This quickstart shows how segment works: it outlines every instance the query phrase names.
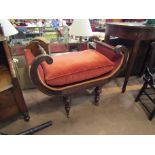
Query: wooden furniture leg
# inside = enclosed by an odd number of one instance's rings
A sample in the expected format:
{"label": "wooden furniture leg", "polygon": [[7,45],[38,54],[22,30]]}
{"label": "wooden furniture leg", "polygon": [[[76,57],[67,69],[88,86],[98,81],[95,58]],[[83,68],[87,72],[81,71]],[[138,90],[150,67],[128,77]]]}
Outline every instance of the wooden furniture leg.
{"label": "wooden furniture leg", "polygon": [[126,90],[126,88],[129,78],[130,75],[135,61],[136,55],[137,57],[138,49],[140,44],[140,40],[135,40],[133,49],[131,54],[130,55],[128,64],[126,70],[125,79],[122,89],[123,94]]}
{"label": "wooden furniture leg", "polygon": [[[148,47],[146,53],[145,54],[145,58],[142,65],[139,73],[138,76],[141,77],[144,73],[147,65],[150,64],[149,60],[151,56],[154,57],[155,57],[155,54],[151,53],[150,54],[151,48],[151,46]],[[148,43],[149,45],[151,44],[150,41]]]}
{"label": "wooden furniture leg", "polygon": [[109,35],[105,34],[105,39],[104,39],[106,43],[109,43],[110,37]]}
{"label": "wooden furniture leg", "polygon": [[99,87],[99,86],[95,88],[95,104],[96,106],[99,105],[100,95],[102,91],[102,87]]}
{"label": "wooden furniture leg", "polygon": [[146,81],[143,85],[143,86],[140,91],[135,100],[135,102],[138,102],[140,97],[145,89],[146,89],[148,84],[147,83]]}
{"label": "wooden furniture leg", "polygon": [[15,90],[13,92],[15,95],[16,102],[19,103],[17,105],[20,110],[21,111],[25,121],[29,121],[30,119],[30,118],[27,107],[26,106],[24,103],[25,103],[22,93],[22,91],[20,87],[19,83],[17,79],[13,79],[13,81],[12,81],[16,87],[12,88]]}
{"label": "wooden furniture leg", "polygon": [[22,113],[23,116],[25,121],[29,121],[30,119],[29,113],[27,112]]}
{"label": "wooden furniture leg", "polygon": [[69,96],[63,96],[64,106],[65,104],[65,109],[67,117],[68,119],[69,117],[69,116],[71,105],[71,97]]}

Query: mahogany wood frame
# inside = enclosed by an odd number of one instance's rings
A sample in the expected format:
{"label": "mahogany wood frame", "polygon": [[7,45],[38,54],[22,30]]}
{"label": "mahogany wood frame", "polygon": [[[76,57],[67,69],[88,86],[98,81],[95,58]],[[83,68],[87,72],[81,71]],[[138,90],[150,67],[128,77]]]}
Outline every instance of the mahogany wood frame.
{"label": "mahogany wood frame", "polygon": [[[10,50],[7,42],[6,40],[2,42],[4,43],[3,44],[5,52],[8,62],[9,69],[11,77],[11,81],[13,86],[14,87],[10,88],[12,90],[12,94],[14,97],[16,102],[16,106],[18,107],[19,112],[21,112],[24,117],[25,122],[26,121],[29,121],[30,118],[27,107],[25,103],[24,97],[23,96],[22,91],[20,87],[18,79],[16,75],[13,62],[12,58],[10,54]],[[11,114],[11,110],[10,108],[10,112]],[[6,114],[5,114],[6,116],[8,115]],[[9,114],[9,111],[8,112]]]}
{"label": "mahogany wood frame", "polygon": [[[109,45],[105,43],[98,41],[94,41],[95,43],[100,45],[103,46],[108,49],[112,50],[113,52],[117,54],[119,53],[121,56],[121,60],[120,62],[115,68],[112,72],[108,73],[96,78],[83,81],[76,83],[58,87],[55,87],[47,85],[44,81],[43,82],[39,76],[38,71],[38,69],[37,71],[39,65],[44,61],[45,61],[49,64],[51,64],[54,62],[53,61],[52,57],[47,54],[38,54],[38,56],[36,56],[34,61],[33,61],[31,66],[29,68],[30,76],[32,81],[39,90],[45,94],[50,95],[59,95],[63,96],[64,101],[65,105],[65,109],[67,114],[67,117],[69,117],[69,113],[71,104],[71,100],[70,95],[78,91],[95,87],[95,105],[98,105],[102,86],[106,83],[108,82],[119,74],[119,73],[125,66],[127,62],[128,58],[128,51],[126,47],[119,45],[115,47]],[[40,44],[38,40],[37,39],[37,42],[32,41],[37,45],[38,45],[38,49],[41,49],[39,48]],[[99,52],[103,54],[105,53],[103,52]],[[41,53],[43,52],[38,52]]]}

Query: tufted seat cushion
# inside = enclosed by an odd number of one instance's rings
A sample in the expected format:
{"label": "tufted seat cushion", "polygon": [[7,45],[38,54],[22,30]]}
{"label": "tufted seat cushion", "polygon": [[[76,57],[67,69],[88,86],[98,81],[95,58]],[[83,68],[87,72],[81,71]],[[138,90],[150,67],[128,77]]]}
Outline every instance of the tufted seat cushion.
{"label": "tufted seat cushion", "polygon": [[74,83],[87,80],[93,78],[100,76],[113,70],[113,62],[111,61],[102,54],[94,50],[90,49],[88,50],[81,51],[79,52],[71,52],[68,54],[61,55],[57,56],[53,56],[53,63],[51,64],[50,65],[45,62],[42,63],[42,65],[44,73],[46,83],[51,86],[60,86]]}

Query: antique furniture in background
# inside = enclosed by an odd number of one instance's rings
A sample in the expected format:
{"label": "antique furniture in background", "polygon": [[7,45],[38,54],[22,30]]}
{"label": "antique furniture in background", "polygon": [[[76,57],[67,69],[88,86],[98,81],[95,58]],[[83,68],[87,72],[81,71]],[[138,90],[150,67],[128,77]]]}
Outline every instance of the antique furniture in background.
{"label": "antique furniture in background", "polygon": [[[8,20],[0,20],[0,67],[0,121],[10,118],[19,113],[22,113],[23,116],[25,121],[29,121],[30,117],[29,116],[27,107],[24,100],[23,96],[14,67],[13,59],[12,59],[10,51],[10,47],[9,47],[5,36],[8,36],[13,35],[18,32],[16,30]],[[52,121],[49,121],[47,122],[32,128],[19,133],[17,134],[20,135],[27,135],[32,134],[43,129],[52,125]],[[0,134],[5,135],[7,134],[5,133],[0,132]]]}
{"label": "antique furniture in background", "polygon": [[[12,34],[6,34],[10,31],[3,31],[1,27],[0,28],[0,39],[1,37],[0,46],[0,121],[11,117],[19,113],[23,113],[21,114],[23,115],[25,120],[28,121],[30,118],[28,112],[23,96],[18,80],[15,73],[13,61],[10,53],[10,49],[8,46],[7,41],[4,35],[8,36]],[[3,29],[5,25],[2,25],[3,27]],[[14,33],[15,32],[11,33],[14,34]],[[2,24],[1,21],[0,22]],[[4,33],[5,32],[7,33]]]}
{"label": "antique furniture in background", "polygon": [[[149,55],[149,59],[147,61],[148,64],[144,74],[143,80],[144,78],[144,83],[135,100],[136,102],[140,101],[141,104],[144,109],[148,115],[149,120],[153,120],[152,119],[155,114],[155,96],[154,98],[155,94],[155,65],[154,67],[155,59],[154,60],[155,52],[155,42],[152,42],[151,51],[150,49]],[[145,99],[145,101],[143,97],[142,99],[142,96],[144,97],[146,96],[149,101]]]}
{"label": "antique furniture in background", "polygon": [[[29,47],[25,52],[25,54],[30,74],[31,79],[38,89],[42,92],[48,95],[56,95],[63,96],[67,117],[69,117],[69,113],[71,104],[71,100],[70,95],[78,91],[95,87],[95,104],[98,105],[99,100],[102,86],[108,82],[118,74],[125,66],[128,58],[128,54],[127,49],[123,46],[118,46],[114,47],[102,42],[96,41],[95,40],[96,46],[95,50],[89,49],[83,51],[75,52],[70,52],[67,54],[61,55],[56,57],[52,57],[47,54],[48,52],[41,47],[39,41],[34,41],[30,43]],[[30,46],[38,46],[38,54],[36,57],[36,52]],[[43,52],[45,54],[39,54]]]}
{"label": "antique furniture in background", "polygon": [[151,26],[147,26],[141,23],[106,23],[105,38],[105,42],[107,42],[108,43],[110,39],[110,36],[117,37],[130,40],[133,40],[134,42],[133,50],[131,52],[129,57],[129,61],[126,69],[125,80],[123,85],[122,92],[125,92],[126,88],[129,78],[130,75],[134,65],[135,59],[137,57],[138,53],[139,46],[142,40],[145,40],[150,41],[154,39],[155,39],[155,27]]}

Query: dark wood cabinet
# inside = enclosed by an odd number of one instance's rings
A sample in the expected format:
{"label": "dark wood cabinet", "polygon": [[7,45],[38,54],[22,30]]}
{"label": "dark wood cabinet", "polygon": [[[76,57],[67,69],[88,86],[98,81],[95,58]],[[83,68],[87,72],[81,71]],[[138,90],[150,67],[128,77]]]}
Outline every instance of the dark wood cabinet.
{"label": "dark wood cabinet", "polygon": [[0,41],[0,121],[7,119],[16,115],[19,113],[21,113],[24,117],[25,120],[28,121],[30,117],[29,118],[27,107],[25,103],[21,89],[19,84],[18,79],[15,72],[14,67],[13,61],[10,53],[10,49],[9,48],[6,40],[4,41]]}

